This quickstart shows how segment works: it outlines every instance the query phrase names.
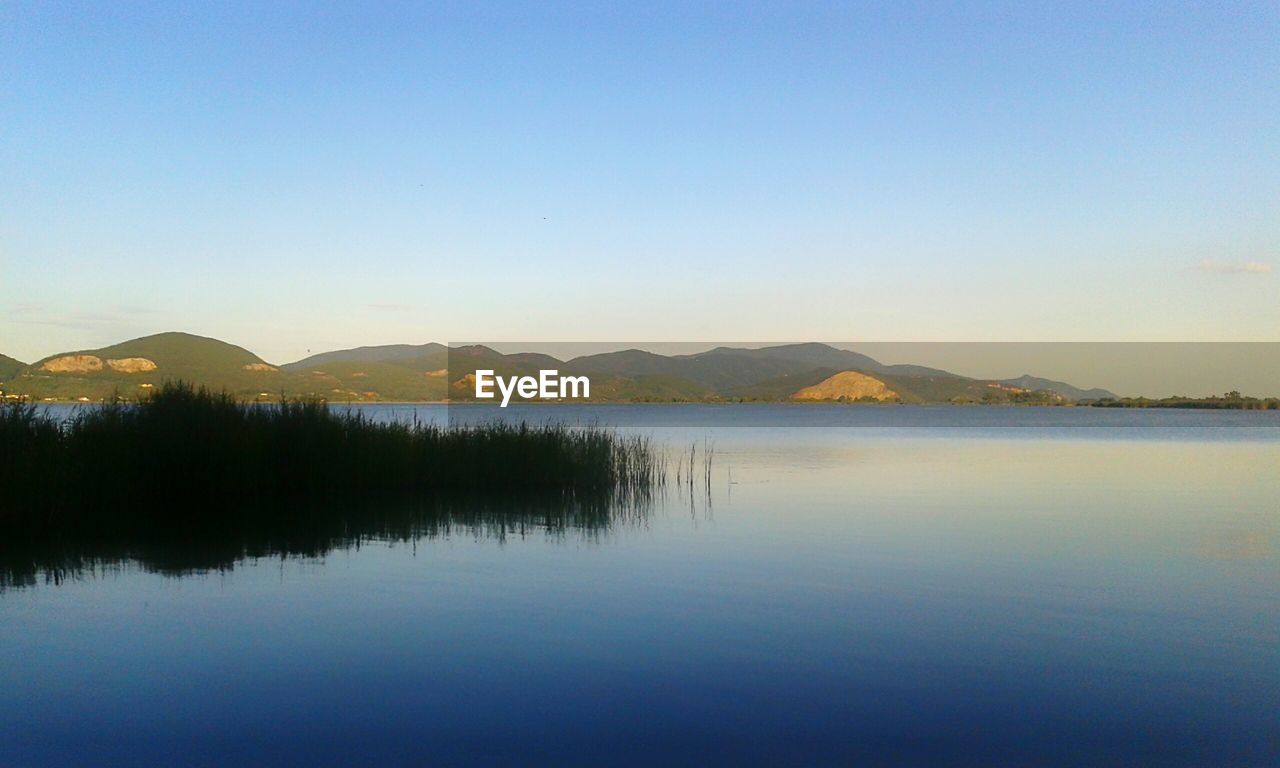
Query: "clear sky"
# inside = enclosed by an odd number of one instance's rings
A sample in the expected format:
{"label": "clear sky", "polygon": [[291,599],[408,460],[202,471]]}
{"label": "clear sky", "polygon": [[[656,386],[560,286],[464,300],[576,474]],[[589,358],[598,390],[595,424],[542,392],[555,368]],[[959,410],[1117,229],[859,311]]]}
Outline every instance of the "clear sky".
{"label": "clear sky", "polygon": [[0,3],[0,351],[25,360],[164,330],[183,330],[230,340],[279,363],[321,350],[363,344],[456,340],[1253,340],[1280,339],[1280,3],[954,4],[610,4],[25,3]]}

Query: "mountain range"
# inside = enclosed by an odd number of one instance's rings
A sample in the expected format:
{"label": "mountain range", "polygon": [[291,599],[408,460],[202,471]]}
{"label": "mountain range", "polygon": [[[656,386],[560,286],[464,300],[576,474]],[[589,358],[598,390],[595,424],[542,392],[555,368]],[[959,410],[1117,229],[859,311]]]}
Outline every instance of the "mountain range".
{"label": "mountain range", "polygon": [[591,377],[592,401],[620,402],[743,401],[880,401],[916,403],[1028,403],[1051,404],[1116,397],[1104,389],[1081,389],[1067,383],[1026,375],[1012,380],[982,380],[918,365],[887,365],[865,355],[819,343],[786,344],[760,348],[720,347],[694,354],[666,355],[635,349],[581,356],[566,360],[539,353],[504,354],[483,345],[449,347],[442,344],[368,346],[322,353],[288,364],[272,365],[244,348],[215,339],[170,331],[106,347],[55,354],[28,365],[0,354],[0,389],[9,397],[57,400],[98,400],[118,394],[133,397],[167,380],[180,379],[254,400],[301,395],[344,401],[430,401],[475,399],[468,375],[481,368],[494,370],[498,376],[533,375],[544,369]]}

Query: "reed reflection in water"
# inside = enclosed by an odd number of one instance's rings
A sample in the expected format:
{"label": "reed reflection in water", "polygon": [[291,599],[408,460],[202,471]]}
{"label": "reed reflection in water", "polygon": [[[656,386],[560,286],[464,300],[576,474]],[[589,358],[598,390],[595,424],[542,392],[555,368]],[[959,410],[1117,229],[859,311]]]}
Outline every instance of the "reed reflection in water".
{"label": "reed reflection in water", "polygon": [[[472,537],[500,541],[537,535],[597,540],[619,527],[644,526],[656,501],[654,493],[633,493],[622,496],[607,494],[598,498],[528,497],[518,499],[496,495],[436,499],[425,503],[392,503],[301,506],[285,511],[278,509],[265,513],[245,505],[220,520],[236,520],[236,524],[185,525],[180,529],[131,529],[117,532],[92,530],[84,535],[62,532],[55,536],[8,537],[0,543],[0,590],[91,577],[100,571],[135,565],[147,572],[178,576],[233,569],[239,561],[270,557],[295,558],[321,558],[335,550],[357,548],[370,543],[408,543],[424,538]],[[171,513],[181,517],[182,509]]]}

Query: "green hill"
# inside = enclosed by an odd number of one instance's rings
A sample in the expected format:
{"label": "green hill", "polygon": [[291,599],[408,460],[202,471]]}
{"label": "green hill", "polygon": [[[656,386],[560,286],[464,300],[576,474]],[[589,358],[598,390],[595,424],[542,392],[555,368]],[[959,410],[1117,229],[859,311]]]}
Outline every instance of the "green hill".
{"label": "green hill", "polygon": [[478,345],[451,347],[433,343],[421,345],[391,345],[350,349],[318,354],[282,367],[293,376],[292,385],[303,392],[333,399],[363,400],[437,401],[447,398],[472,400],[474,391],[462,378],[477,369],[492,369],[500,376],[536,375],[542,368],[563,368],[564,364],[556,358],[534,353],[502,354],[490,348]]}
{"label": "green hill", "polygon": [[[576,374],[607,375],[629,378],[644,376],[659,376],[687,381],[716,392],[723,392],[784,376],[798,374],[820,367],[837,367],[836,365],[824,366],[801,354],[788,354],[777,348],[757,350],[720,347],[700,354],[664,356],[638,350],[631,350],[580,357],[566,362],[565,369]],[[871,359],[849,352],[859,362]],[[821,347],[826,345],[794,345]],[[833,352],[839,351],[825,347]]]}
{"label": "green hill", "polygon": [[265,393],[278,393],[285,382],[281,373],[254,354],[240,347],[214,339],[184,333],[170,332],[135,339],[99,349],[81,350],[50,356],[24,368],[8,385],[11,392],[38,398],[74,399],[85,398],[96,400],[118,393],[125,396],[137,395],[166,381],[179,379],[250,397]]}
{"label": "green hill", "polygon": [[420,370],[446,368],[447,347],[436,342],[419,345],[409,345],[405,344],[359,347],[316,354],[298,361],[280,366],[283,371],[301,371],[332,366],[337,363],[362,362],[395,364]]}
{"label": "green hill", "polygon": [[725,391],[725,396],[730,399],[738,399],[750,401],[786,401],[799,390],[818,384],[840,372],[840,368],[828,368],[822,367],[795,373],[790,373],[751,384],[734,387]]}
{"label": "green hill", "polygon": [[290,387],[304,394],[318,395],[332,400],[439,401],[447,397],[449,348],[436,342],[419,345],[390,345],[361,347],[317,354],[280,367],[290,375]]}
{"label": "green hill", "polygon": [[899,393],[903,402],[914,403],[993,404],[1024,402],[1038,404],[1055,404],[1064,400],[1062,396],[1051,392],[1034,393],[1030,391],[992,381],[977,380],[954,376],[910,376],[877,374],[890,388]]}
{"label": "green hill", "polygon": [[1031,390],[1045,390],[1052,391],[1074,400],[1089,400],[1116,399],[1116,395],[1108,390],[1100,388],[1082,389],[1066,383],[1032,376],[1027,373],[1022,376],[1014,379],[1001,380],[999,383]]}
{"label": "green hill", "polygon": [[8,380],[26,367],[26,364],[0,353],[0,383],[4,382]]}
{"label": "green hill", "polygon": [[[630,377],[645,375],[660,375],[688,380],[731,396],[754,396],[748,391],[760,384],[771,390],[790,377],[811,378],[811,372],[822,370],[833,372],[847,370],[904,375],[918,375],[963,378],[942,370],[912,365],[885,365],[866,355],[820,343],[801,343],[769,346],[761,348],[719,347],[698,354],[665,356],[639,350],[631,350],[580,357],[565,363],[569,371]],[[753,394],[762,397],[762,391]]]}
{"label": "green hill", "polygon": [[410,367],[380,362],[335,361],[324,365],[290,374],[289,390],[333,400],[349,401],[370,400],[395,401],[439,401],[447,396],[447,378],[442,367],[435,370],[416,370]]}
{"label": "green hill", "polygon": [[886,365],[866,355],[849,350],[839,349],[823,343],[805,343],[777,345],[753,349],[721,347],[710,351],[707,356],[731,354],[745,356],[753,359],[785,362],[799,369],[811,370],[816,369],[848,370],[916,376],[944,376],[957,377],[958,375],[943,370],[915,365]]}

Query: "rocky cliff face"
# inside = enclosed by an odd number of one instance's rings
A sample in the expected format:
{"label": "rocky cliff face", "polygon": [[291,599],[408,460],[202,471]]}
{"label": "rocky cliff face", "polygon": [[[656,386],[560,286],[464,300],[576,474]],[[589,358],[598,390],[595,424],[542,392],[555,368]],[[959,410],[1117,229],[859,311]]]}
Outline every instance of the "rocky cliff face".
{"label": "rocky cliff face", "polygon": [[69,355],[53,358],[43,363],[38,370],[45,372],[76,374],[100,372],[107,369],[120,373],[141,373],[155,371],[159,367],[152,360],[140,357],[134,357],[104,360],[96,355],[80,354],[82,355]]}
{"label": "rocky cliff face", "polygon": [[132,357],[121,359],[108,359],[105,363],[114,371],[122,373],[139,373],[155,371],[159,368],[156,363],[149,359],[141,357]]}
{"label": "rocky cliff face", "polygon": [[85,373],[102,371],[104,367],[102,359],[93,355],[67,355],[46,360],[40,367],[41,371],[56,373]]}

